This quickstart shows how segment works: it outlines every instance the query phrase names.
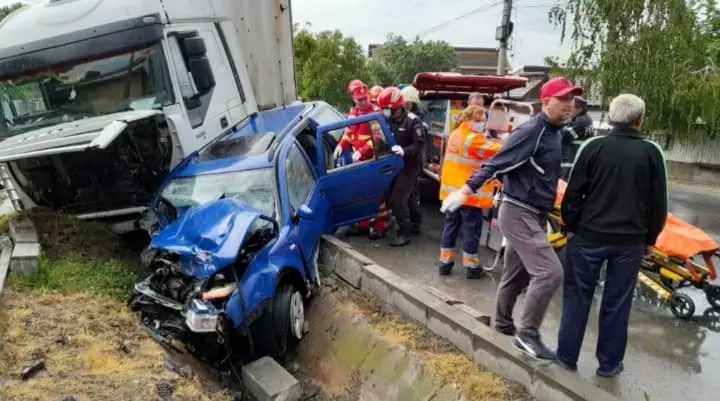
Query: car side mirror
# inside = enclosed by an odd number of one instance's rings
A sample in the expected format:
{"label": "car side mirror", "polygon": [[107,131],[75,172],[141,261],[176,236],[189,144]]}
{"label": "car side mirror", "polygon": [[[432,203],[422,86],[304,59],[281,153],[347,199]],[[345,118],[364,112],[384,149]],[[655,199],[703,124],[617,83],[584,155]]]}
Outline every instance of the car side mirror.
{"label": "car side mirror", "polygon": [[309,220],[314,220],[314,216],[313,211],[309,206],[305,205],[301,205],[296,212],[295,215],[296,220],[299,221],[300,219]]}

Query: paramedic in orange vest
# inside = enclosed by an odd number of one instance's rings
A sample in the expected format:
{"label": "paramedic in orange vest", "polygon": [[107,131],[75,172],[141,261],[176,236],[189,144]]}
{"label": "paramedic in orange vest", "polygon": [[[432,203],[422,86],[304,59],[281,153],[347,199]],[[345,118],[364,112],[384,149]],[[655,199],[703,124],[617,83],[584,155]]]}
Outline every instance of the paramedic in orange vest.
{"label": "paramedic in orange vest", "polygon": [[[382,137],[379,125],[375,122],[354,125],[348,128],[339,142],[334,155],[336,160],[346,151],[352,151],[352,162],[360,162],[372,159],[374,155],[373,150],[373,135]],[[367,85],[359,80],[352,80],[348,86],[348,91],[352,98],[354,106],[348,114],[348,118],[358,117],[381,110],[371,103]],[[355,227],[358,231],[368,232],[371,239],[378,239],[384,235],[388,227],[389,211],[386,204],[382,201],[377,217],[371,220],[357,223]]]}
{"label": "paramedic in orange vest", "polygon": [[[484,108],[474,104],[465,109],[459,119],[459,125],[451,134],[448,141],[441,171],[441,181],[440,200],[444,200],[449,194],[462,188],[473,173],[477,169],[500,150],[501,145],[484,134]],[[446,212],[444,226],[441,239],[441,249],[439,261],[439,275],[449,275],[454,265],[456,240],[462,226],[463,232],[463,264],[468,279],[483,278],[487,274],[480,263],[478,251],[483,219],[483,209],[493,208],[493,192],[498,183],[490,180],[476,194],[469,196],[461,207],[451,212]]]}

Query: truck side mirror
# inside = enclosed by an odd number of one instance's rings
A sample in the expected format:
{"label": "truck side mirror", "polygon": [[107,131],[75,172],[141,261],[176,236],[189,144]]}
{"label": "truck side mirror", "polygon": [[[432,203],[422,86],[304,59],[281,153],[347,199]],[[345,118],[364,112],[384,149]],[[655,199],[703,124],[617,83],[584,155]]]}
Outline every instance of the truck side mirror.
{"label": "truck side mirror", "polygon": [[188,61],[188,69],[192,75],[199,96],[207,94],[215,87],[216,83],[212,72],[212,68],[207,58],[203,56],[204,57],[194,57]]}
{"label": "truck side mirror", "polygon": [[206,56],[207,50],[204,40],[199,35],[196,30],[191,32],[184,32],[179,34],[179,45],[188,70],[192,76],[197,92],[196,97],[202,96],[208,93],[214,88],[216,84],[210,63]]}

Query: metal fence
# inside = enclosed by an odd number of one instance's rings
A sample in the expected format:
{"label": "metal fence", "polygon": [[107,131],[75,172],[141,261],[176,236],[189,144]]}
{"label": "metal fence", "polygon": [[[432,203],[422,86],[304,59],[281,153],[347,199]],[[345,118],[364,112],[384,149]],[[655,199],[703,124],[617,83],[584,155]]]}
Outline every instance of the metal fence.
{"label": "metal fence", "polygon": [[667,161],[685,163],[700,164],[710,166],[720,166],[720,140],[716,140],[696,144],[690,143],[685,143],[678,141],[672,141],[665,149]]}

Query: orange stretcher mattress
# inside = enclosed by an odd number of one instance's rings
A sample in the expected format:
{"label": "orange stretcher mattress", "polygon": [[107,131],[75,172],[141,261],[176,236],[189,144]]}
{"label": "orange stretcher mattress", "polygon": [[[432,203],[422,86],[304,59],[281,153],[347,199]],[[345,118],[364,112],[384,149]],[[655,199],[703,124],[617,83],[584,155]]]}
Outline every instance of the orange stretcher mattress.
{"label": "orange stretcher mattress", "polygon": [[[695,255],[708,252],[713,253],[720,250],[720,245],[712,238],[701,229],[684,221],[668,212],[668,217],[664,228],[656,242],[655,247],[669,256],[686,260]],[[555,204],[559,209],[567,186],[565,181],[561,179],[558,183],[558,189]]]}

